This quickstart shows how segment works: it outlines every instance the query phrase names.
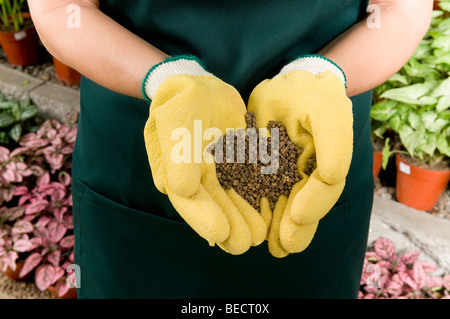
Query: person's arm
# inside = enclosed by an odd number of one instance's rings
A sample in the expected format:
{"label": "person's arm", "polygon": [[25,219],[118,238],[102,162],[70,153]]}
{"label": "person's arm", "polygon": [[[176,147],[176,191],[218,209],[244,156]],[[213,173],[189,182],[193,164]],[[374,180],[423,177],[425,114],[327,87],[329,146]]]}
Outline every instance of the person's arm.
{"label": "person's arm", "polygon": [[[59,60],[77,70],[91,80],[113,91],[139,98],[143,98],[141,87],[142,81],[150,68],[154,65],[163,61],[167,55],[126,29],[104,14],[99,9],[99,0],[28,0],[29,9],[33,20],[42,42],[48,51]],[[74,12],[71,11],[69,5],[79,8],[79,25],[71,24]]]}
{"label": "person's arm", "polygon": [[378,6],[379,12],[379,28],[375,27],[376,23],[368,23],[366,19],[358,23],[333,41],[318,53],[330,59],[342,68],[347,78],[347,96],[353,96],[365,92],[383,83],[399,70],[410,58],[428,29],[431,21],[433,0],[371,0],[369,4]]}

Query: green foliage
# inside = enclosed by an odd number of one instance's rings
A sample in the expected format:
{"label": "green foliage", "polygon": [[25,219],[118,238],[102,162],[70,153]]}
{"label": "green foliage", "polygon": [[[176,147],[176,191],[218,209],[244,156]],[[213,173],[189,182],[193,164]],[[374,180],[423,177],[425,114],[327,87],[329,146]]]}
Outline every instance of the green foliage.
{"label": "green foliage", "polygon": [[445,0],[440,3],[442,11],[434,11],[430,28],[413,55],[400,71],[374,90],[375,104],[371,108],[372,133],[374,137],[385,138],[388,131],[398,135],[403,146],[410,155],[428,163],[441,161],[445,158],[450,156],[450,24],[450,18],[444,16],[445,11],[450,11],[450,0]]}
{"label": "green foliage", "polygon": [[4,26],[9,30],[12,26],[14,31],[19,31],[23,25],[24,21],[22,11],[22,7],[24,3],[24,0],[0,0],[0,18]]}
{"label": "green foliage", "polygon": [[12,99],[8,99],[4,96],[0,94],[0,144],[5,145],[9,145],[12,141],[17,142],[23,134],[34,130],[34,124],[33,120],[40,110],[32,103],[30,99],[25,99],[21,101],[17,101]]}

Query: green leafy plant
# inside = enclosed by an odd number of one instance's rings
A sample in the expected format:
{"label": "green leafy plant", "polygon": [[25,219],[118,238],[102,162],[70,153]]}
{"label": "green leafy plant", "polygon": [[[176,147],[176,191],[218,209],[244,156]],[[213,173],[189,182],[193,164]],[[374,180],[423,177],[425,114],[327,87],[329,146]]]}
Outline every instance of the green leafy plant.
{"label": "green leafy plant", "polygon": [[[440,1],[441,11],[434,11],[430,28],[413,55],[400,71],[393,76],[385,83],[374,90],[375,103],[371,108],[372,136],[385,139],[388,134],[397,134],[404,148],[409,155],[429,164],[443,161],[450,156],[450,19],[444,16],[445,11],[450,11],[450,0]],[[385,155],[390,155],[389,150],[385,148]]]}
{"label": "green leafy plant", "polygon": [[25,0],[0,0],[0,14],[1,20],[6,29],[8,30],[12,27],[14,31],[19,31],[22,27],[24,23],[24,18],[22,12],[22,7]]}
{"label": "green leafy plant", "polygon": [[18,142],[23,134],[31,131],[36,130],[34,118],[38,114],[39,110],[32,102],[30,99],[24,99],[21,101],[17,101],[13,99],[7,99],[4,95],[0,94],[0,144],[7,146],[13,142],[11,141]]}

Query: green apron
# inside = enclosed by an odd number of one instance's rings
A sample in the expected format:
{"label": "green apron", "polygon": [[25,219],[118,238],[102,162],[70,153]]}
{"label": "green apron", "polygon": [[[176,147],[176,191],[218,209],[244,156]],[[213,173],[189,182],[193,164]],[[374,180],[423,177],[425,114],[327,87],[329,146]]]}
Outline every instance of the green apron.
{"label": "green apron", "polygon": [[[368,232],[373,196],[372,157],[369,115],[371,103],[371,91],[352,98],[354,115],[354,152],[345,190],[335,207],[322,219],[312,243],[304,252],[277,259],[269,254],[266,243],[253,247],[243,255],[233,256],[216,247],[211,247],[181,219],[166,196],[158,192],[154,185],[144,146],[143,129],[149,114],[148,102],[112,92],[83,77],[81,87],[81,109],[73,165],[74,226],[76,239],[75,262],[80,266],[81,284],[78,298],[355,298],[358,291]],[[245,100],[259,82],[276,74],[282,66],[300,54],[314,53],[364,17],[368,0],[333,1],[329,0],[258,1],[232,0],[222,1],[200,0],[194,1],[102,0],[100,9],[121,24],[168,54],[193,54],[204,60],[208,70],[237,88]]]}

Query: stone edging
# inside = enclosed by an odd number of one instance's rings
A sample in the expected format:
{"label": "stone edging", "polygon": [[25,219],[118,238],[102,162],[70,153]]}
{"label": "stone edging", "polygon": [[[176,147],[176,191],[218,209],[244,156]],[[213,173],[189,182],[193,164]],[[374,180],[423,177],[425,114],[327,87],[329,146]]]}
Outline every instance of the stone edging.
{"label": "stone edging", "polygon": [[0,64],[0,92],[9,98],[13,98],[19,100],[26,98],[31,98],[36,106],[41,110],[41,114],[43,118],[50,118],[58,120],[62,122],[71,110],[80,111],[80,91],[36,78],[22,72]]}

